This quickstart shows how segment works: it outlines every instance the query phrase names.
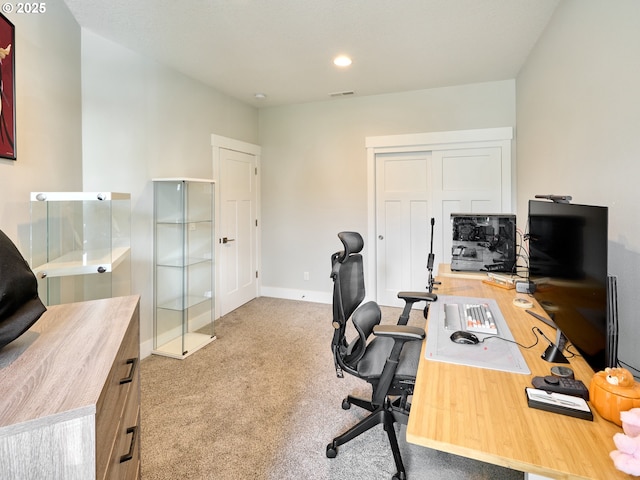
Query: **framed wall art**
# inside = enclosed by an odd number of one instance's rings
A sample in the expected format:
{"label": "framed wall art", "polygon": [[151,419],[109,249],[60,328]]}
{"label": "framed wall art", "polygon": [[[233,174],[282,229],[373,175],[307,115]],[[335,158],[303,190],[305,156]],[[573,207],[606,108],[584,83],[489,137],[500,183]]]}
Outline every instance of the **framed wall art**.
{"label": "framed wall art", "polygon": [[0,14],[0,158],[16,159],[15,135],[16,131],[15,116],[15,28],[12,22],[7,19],[4,15]]}

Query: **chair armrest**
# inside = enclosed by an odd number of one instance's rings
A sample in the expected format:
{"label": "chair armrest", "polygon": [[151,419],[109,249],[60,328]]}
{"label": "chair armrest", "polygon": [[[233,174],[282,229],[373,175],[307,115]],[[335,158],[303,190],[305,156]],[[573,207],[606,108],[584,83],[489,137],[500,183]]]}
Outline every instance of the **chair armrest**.
{"label": "chair armrest", "polygon": [[393,347],[386,360],[377,386],[374,390],[371,402],[375,405],[382,405],[392,383],[397,369],[402,351],[406,343],[424,339],[426,335],[424,329],[417,327],[405,325],[391,325],[386,324],[373,326],[373,334],[376,336],[393,338],[394,343]]}
{"label": "chair armrest", "polygon": [[398,298],[405,301],[405,305],[403,311],[400,316],[397,323],[399,325],[407,325],[410,317],[410,313],[414,303],[422,301],[426,301],[426,305],[424,309],[424,316],[427,317],[427,313],[429,306],[429,302],[437,301],[437,294],[426,292],[402,291],[397,294]]}
{"label": "chair armrest", "polygon": [[428,302],[437,300],[437,294],[426,292],[410,292],[404,291],[397,294],[398,298],[406,301],[410,301],[412,303],[419,301],[426,301]]}
{"label": "chair armrest", "polygon": [[426,335],[424,329],[418,327],[403,325],[388,325],[376,325],[373,329],[373,334],[376,336],[387,337],[391,337],[395,339],[406,340],[420,340],[424,339]]}

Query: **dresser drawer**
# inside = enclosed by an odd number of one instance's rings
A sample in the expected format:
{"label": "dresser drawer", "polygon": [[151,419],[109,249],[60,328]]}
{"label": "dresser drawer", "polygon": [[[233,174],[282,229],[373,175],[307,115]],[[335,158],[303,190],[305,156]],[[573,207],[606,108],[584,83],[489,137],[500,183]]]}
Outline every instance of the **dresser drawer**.
{"label": "dresser drawer", "polygon": [[140,460],[140,423],[139,380],[137,380],[132,385],[123,415],[119,424],[114,448],[108,464],[105,478],[109,480],[127,480],[137,478]]}
{"label": "dresser drawer", "polygon": [[137,321],[132,321],[128,328],[96,407],[96,479],[103,479],[110,459],[113,454],[116,442],[120,434],[118,430],[121,423],[125,408],[130,401],[139,403],[139,326]]}

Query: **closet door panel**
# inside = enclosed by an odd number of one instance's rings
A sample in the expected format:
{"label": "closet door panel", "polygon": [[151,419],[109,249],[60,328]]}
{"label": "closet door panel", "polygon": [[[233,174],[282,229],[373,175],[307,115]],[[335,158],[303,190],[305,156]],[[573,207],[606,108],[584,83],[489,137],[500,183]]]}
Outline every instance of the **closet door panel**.
{"label": "closet door panel", "polygon": [[452,246],[452,230],[450,219],[451,213],[503,213],[503,191],[502,150],[500,147],[466,148],[436,151],[432,152],[433,186],[434,204],[437,210],[436,222],[443,227],[438,230],[438,244],[441,255],[436,254],[436,263],[450,263]]}
{"label": "closet door panel", "polygon": [[429,154],[422,152],[409,154],[403,153],[387,155],[381,154],[377,158],[376,213],[376,222],[377,226],[375,239],[370,239],[377,254],[377,297],[379,302],[385,305],[402,305],[397,296],[397,291],[415,289],[417,284],[424,288],[428,282],[428,273],[426,269],[426,261],[428,253],[429,232],[428,228],[431,211],[430,201]]}

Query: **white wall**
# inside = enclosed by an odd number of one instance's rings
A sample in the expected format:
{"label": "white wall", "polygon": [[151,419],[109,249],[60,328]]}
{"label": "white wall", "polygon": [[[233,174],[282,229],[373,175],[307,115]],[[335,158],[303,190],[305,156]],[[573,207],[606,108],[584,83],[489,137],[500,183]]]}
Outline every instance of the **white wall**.
{"label": "white wall", "polygon": [[640,170],[640,2],[633,0],[606,2],[599,0],[563,0],[517,79],[517,124],[518,210],[519,218],[525,218],[528,199],[537,194],[570,194],[574,203],[609,206],[609,272],[618,276],[620,326],[620,359],[640,368],[640,351],[636,348],[640,333],[640,297],[637,292],[640,278],[640,197],[637,192]]}
{"label": "white wall", "polygon": [[86,191],[101,190],[131,192],[132,217],[131,248],[132,274],[132,293],[141,293],[141,339],[144,353],[151,348],[153,317],[153,196],[151,179],[159,177],[185,177],[212,178],[211,133],[253,143],[258,141],[258,114],[256,109],[225,96],[204,85],[88,31],[82,29],[82,86],[83,186]]}
{"label": "white wall", "polygon": [[25,258],[29,259],[30,191],[82,190],[80,62],[80,28],[64,3],[58,0],[48,1],[46,13],[26,15],[12,14],[7,17],[15,24],[16,40],[11,54],[15,55],[16,95],[16,161],[0,159],[0,227],[17,245]]}
{"label": "white wall", "polygon": [[[622,359],[640,366],[640,353],[633,348],[640,330],[636,317],[640,302],[634,286],[640,284],[640,211],[635,184],[640,172],[640,88],[640,41],[637,26],[640,22],[640,1],[564,0],[517,80],[370,97],[338,99],[324,102],[256,110],[220,94],[165,67],[81,29],[60,0],[50,0],[44,15],[10,15],[16,27],[17,161],[0,160],[0,227],[28,255],[29,192],[36,190],[119,190],[132,192],[133,228],[133,290],[142,294],[142,341],[151,340],[152,214],[150,178],[170,175],[211,176],[210,133],[263,145],[262,199],[263,263],[261,278],[266,292],[323,294],[330,291],[329,255],[340,247],[335,233],[346,228],[366,232],[366,154],[363,141],[367,136],[509,126],[517,124],[518,217],[526,218],[526,201],[537,193],[568,193],[578,202],[610,206],[610,272],[619,276]],[[310,281],[303,281],[302,272],[310,271]]]}
{"label": "white wall", "polygon": [[[358,98],[344,98],[323,102],[260,109],[260,144],[262,148],[262,294],[324,301],[331,296],[330,255],[342,247],[336,235],[342,230],[355,230],[363,233],[367,245],[367,179],[365,138],[369,136],[515,126],[515,80]],[[303,272],[309,272],[309,281],[303,279]]]}

